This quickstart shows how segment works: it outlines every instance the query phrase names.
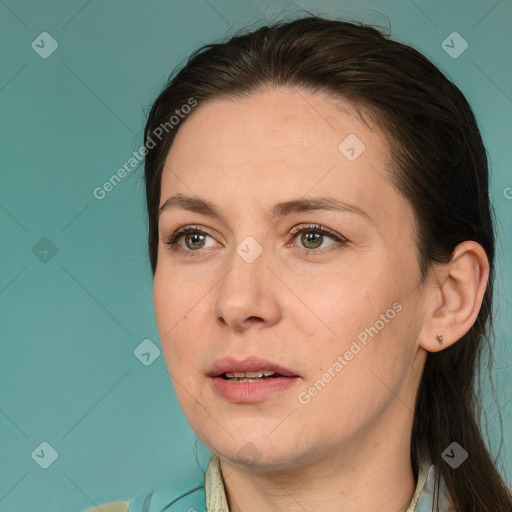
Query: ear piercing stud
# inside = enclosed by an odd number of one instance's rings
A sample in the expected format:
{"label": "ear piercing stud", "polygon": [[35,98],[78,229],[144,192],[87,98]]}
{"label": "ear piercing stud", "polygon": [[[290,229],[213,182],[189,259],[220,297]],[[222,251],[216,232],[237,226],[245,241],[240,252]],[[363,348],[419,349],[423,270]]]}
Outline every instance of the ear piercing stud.
{"label": "ear piercing stud", "polygon": [[442,335],[438,334],[436,337],[437,340],[440,345],[442,345],[444,341],[444,339]]}

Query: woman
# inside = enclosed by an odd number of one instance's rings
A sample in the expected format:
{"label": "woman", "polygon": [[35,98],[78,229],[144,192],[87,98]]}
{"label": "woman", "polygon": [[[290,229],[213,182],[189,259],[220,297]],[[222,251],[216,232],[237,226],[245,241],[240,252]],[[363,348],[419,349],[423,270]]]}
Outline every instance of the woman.
{"label": "woman", "polygon": [[179,402],[193,430],[212,453],[205,477],[196,482],[179,475],[169,484],[135,500],[102,505],[102,510],[196,510],[246,512],[265,510],[498,512],[512,510],[512,497],[484,443],[478,424],[474,376],[491,318],[494,236],[489,202],[486,152],[471,109],[460,90],[420,53],[368,27],[314,16],[262,28],[197,50],[159,96],[151,110],[145,131],[145,171],[149,224],[149,251],[154,280],[155,313],[166,362]]}

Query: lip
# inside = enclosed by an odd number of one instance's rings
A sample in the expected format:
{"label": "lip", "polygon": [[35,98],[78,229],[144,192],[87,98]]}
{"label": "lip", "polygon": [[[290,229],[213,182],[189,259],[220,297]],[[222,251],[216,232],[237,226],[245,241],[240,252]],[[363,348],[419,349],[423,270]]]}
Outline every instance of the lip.
{"label": "lip", "polygon": [[220,377],[211,377],[213,388],[216,393],[223,398],[231,402],[248,404],[251,403],[261,402],[271,397],[274,393],[283,392],[289,389],[297,384],[301,381],[301,377],[277,377],[255,382],[234,382],[227,380]]}
{"label": "lip", "polygon": [[[256,356],[250,356],[240,360],[230,357],[223,358],[215,362],[209,374],[215,392],[220,396],[227,400],[237,403],[251,403],[260,402],[265,400],[275,393],[284,391],[297,384],[302,378],[291,370],[260,357]],[[237,382],[224,379],[220,376],[226,372],[242,372],[257,371],[260,370],[274,371],[280,377],[274,377],[256,382]]]}
{"label": "lip", "polygon": [[216,361],[209,372],[208,376],[213,377],[218,377],[224,373],[229,372],[246,372],[262,370],[273,371],[285,377],[301,377],[293,371],[282,366],[257,356],[248,356],[242,360],[238,360],[232,357],[226,357]]}

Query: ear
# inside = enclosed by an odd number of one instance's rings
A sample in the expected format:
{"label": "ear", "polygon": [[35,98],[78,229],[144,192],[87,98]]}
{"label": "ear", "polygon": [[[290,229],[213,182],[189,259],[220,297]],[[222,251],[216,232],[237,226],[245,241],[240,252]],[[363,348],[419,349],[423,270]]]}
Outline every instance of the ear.
{"label": "ear", "polygon": [[[424,320],[419,339],[419,346],[430,352],[437,352],[452,345],[466,334],[475,322],[481,307],[489,276],[489,263],[485,251],[481,245],[473,241],[464,241],[454,249],[450,262],[446,264],[435,264],[425,288],[426,297],[426,306]],[[442,345],[437,338],[438,334],[443,337]]]}

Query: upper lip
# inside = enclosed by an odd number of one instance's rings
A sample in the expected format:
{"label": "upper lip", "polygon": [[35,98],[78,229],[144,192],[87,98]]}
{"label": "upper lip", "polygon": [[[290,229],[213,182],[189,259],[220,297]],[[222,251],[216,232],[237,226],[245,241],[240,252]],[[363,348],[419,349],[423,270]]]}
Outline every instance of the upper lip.
{"label": "upper lip", "polygon": [[257,356],[250,356],[240,360],[231,357],[227,357],[217,360],[212,367],[208,375],[211,377],[217,377],[227,372],[248,372],[262,370],[273,371],[278,374],[289,377],[294,377],[298,376],[295,372],[282,366]]}

